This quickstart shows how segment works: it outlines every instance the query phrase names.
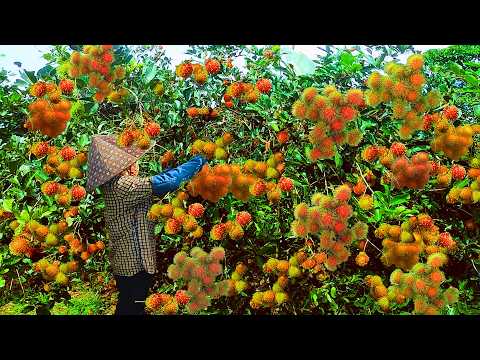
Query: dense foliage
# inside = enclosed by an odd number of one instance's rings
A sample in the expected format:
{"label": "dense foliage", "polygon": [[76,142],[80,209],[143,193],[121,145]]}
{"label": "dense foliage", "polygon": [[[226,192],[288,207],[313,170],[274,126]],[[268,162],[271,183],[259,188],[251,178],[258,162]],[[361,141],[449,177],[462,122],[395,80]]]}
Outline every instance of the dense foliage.
{"label": "dense foliage", "polygon": [[[115,286],[109,264],[101,190],[85,193],[88,148],[92,134],[115,134],[120,145],[148,147],[154,137],[157,144],[140,160],[140,173],[147,177],[187,160],[198,152],[210,158],[200,174],[176,192],[162,197],[149,211],[148,218],[156,223],[158,272],[146,308],[153,314],[195,313],[214,314],[480,314],[480,147],[478,142],[480,110],[480,46],[456,46],[415,55],[411,46],[356,46],[345,50],[325,45],[314,62],[284,46],[190,46],[184,62],[174,65],[161,46],[55,46],[43,56],[49,63],[39,71],[21,71],[22,78],[10,83],[6,71],[0,71],[0,193],[0,314],[112,314],[116,300]],[[246,66],[237,67],[239,58]]]}

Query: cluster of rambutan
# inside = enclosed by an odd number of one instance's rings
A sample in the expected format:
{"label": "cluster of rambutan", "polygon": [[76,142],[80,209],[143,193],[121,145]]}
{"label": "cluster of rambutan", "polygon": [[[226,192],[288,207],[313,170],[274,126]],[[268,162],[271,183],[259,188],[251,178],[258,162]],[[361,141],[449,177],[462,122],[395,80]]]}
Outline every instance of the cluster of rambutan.
{"label": "cluster of rambutan", "polygon": [[82,200],[86,195],[86,191],[83,186],[79,185],[75,185],[69,190],[67,186],[58,183],[54,181],[47,181],[41,185],[41,190],[44,195],[49,196],[55,196],[56,203],[62,206],[69,206],[71,202],[77,202]]}
{"label": "cluster of rambutan", "polygon": [[222,296],[228,296],[229,292],[229,281],[227,280],[217,282],[215,278],[222,273],[223,268],[221,264],[225,257],[225,252],[223,248],[219,247],[215,247],[208,253],[198,247],[193,247],[190,252],[190,258],[187,253],[182,251],[176,254],[173,261],[173,264],[168,267],[168,275],[173,281],[182,280],[187,283],[187,289],[186,293],[190,299],[186,307],[187,313],[196,313],[209,307],[212,299],[216,299]]}
{"label": "cluster of rambutan", "polygon": [[396,159],[391,165],[392,177],[392,182],[395,187],[399,189],[405,188],[416,189],[422,189],[429,181],[432,170],[432,165],[429,159],[429,155],[424,152],[419,152],[412,156],[410,161],[406,156],[402,156]]}
{"label": "cluster of rambutan", "polygon": [[62,286],[66,286],[69,282],[69,278],[67,275],[78,271],[78,262],[73,260],[65,263],[61,263],[60,261],[56,260],[52,262],[48,261],[46,258],[42,258],[33,265],[34,270],[42,275],[43,279],[47,281],[54,281],[58,284]]}
{"label": "cluster of rambutan", "polygon": [[388,299],[402,305],[408,299],[413,299],[414,309],[414,313],[418,315],[435,315],[440,314],[445,311],[446,307],[458,301],[459,293],[458,289],[451,287],[442,290],[441,285],[445,280],[445,274],[439,269],[448,262],[448,257],[442,253],[433,253],[428,256],[427,263],[416,263],[409,272],[404,273],[401,269],[394,270],[390,276],[390,281],[391,285],[388,289]]}
{"label": "cluster of rambutan", "polygon": [[[43,169],[49,175],[55,174],[63,179],[78,179],[83,178],[84,174],[81,168],[87,163],[88,158],[86,152],[78,152],[72,147],[67,145],[60,149],[54,146],[49,146],[47,152],[48,155],[46,159],[46,163],[44,164]],[[45,155],[42,143],[39,146],[37,143],[31,151],[36,151],[35,155],[39,157]],[[42,152],[38,154],[38,148],[42,147]]]}
{"label": "cluster of rambutan", "polygon": [[187,185],[187,188],[190,194],[194,197],[200,196],[204,199],[214,203],[218,202],[220,198],[224,197],[228,193],[232,182],[231,167],[225,164],[221,164],[213,167],[208,165],[204,165],[199,173],[197,173]]}
{"label": "cluster of rambutan", "polygon": [[382,239],[383,253],[381,260],[387,266],[395,266],[404,270],[408,270],[419,261],[419,257],[423,252],[430,254],[437,252],[446,252],[452,250],[456,247],[456,243],[448,232],[439,233],[439,229],[434,223],[432,218],[426,214],[418,214],[420,215],[411,217],[400,225],[391,225],[383,223],[375,230],[375,237]]}
{"label": "cluster of rambutan", "polygon": [[456,127],[448,121],[448,119],[441,117],[434,125],[434,137],[431,143],[431,149],[435,152],[444,153],[450,160],[458,160],[467,154],[473,143],[474,129],[469,125],[461,125]]}
{"label": "cluster of rambutan", "polygon": [[111,67],[114,57],[112,45],[86,45],[82,49],[83,53],[76,51],[72,52],[70,59],[70,64],[69,75],[73,78],[78,78],[84,75],[88,75],[88,82],[89,86],[96,89],[96,93],[93,98],[98,102],[102,102],[107,96],[111,95],[111,100],[115,102],[121,101],[128,93],[126,89],[117,90],[115,95],[112,95],[113,90],[113,82],[117,80],[122,80],[125,76],[125,68],[121,66]]}
{"label": "cluster of rambutan", "polygon": [[346,143],[351,146],[356,146],[362,141],[362,134],[358,129],[346,130],[348,123],[352,122],[358,115],[358,110],[364,106],[364,96],[362,91],[357,89],[351,89],[345,94],[341,94],[334,85],[328,85],[323,89],[321,95],[315,87],[306,88],[299,99],[295,101],[292,107],[292,114],[299,119],[307,119],[316,123],[315,127],[310,131],[309,140],[313,147],[308,154],[311,161],[332,158],[335,154],[335,145],[342,145]]}
{"label": "cluster of rambutan", "polygon": [[263,271],[268,274],[272,274],[278,276],[278,277],[272,288],[264,291],[256,291],[252,296],[250,303],[251,309],[258,309],[262,307],[267,308],[278,306],[288,301],[289,298],[286,289],[290,279],[294,279],[302,276],[302,272],[298,265],[298,263],[294,265],[289,262],[289,260],[281,260],[273,258],[269,258],[263,265]]}
{"label": "cluster of rambutan", "polygon": [[212,59],[207,59],[204,65],[197,63],[191,63],[190,61],[186,61],[176,66],[176,75],[184,79],[188,79],[192,75],[194,80],[197,84],[201,85],[205,84],[208,78],[209,74],[217,74],[220,70],[220,64],[218,60]]}
{"label": "cluster of rambutan", "polygon": [[224,103],[227,108],[232,108],[234,105],[234,99],[237,99],[239,104],[246,103],[253,103],[257,102],[260,97],[261,93],[268,94],[272,87],[270,80],[266,79],[261,79],[257,81],[256,85],[252,84],[253,83],[237,82],[231,83],[227,88],[223,97]]}
{"label": "cluster of rambutan", "polygon": [[429,159],[428,153],[424,152],[419,152],[415,154],[409,160],[406,154],[406,148],[404,144],[397,142],[391,144],[390,149],[384,146],[372,145],[367,146],[362,152],[362,156],[363,160],[372,163],[378,159],[382,165],[391,170],[391,173],[387,172],[389,176],[384,178],[384,182],[390,182],[397,188],[422,189],[428,182],[435,169],[434,164]]}
{"label": "cluster of rambutan", "polygon": [[66,221],[62,221],[48,225],[44,225],[33,219],[19,228],[20,225],[17,219],[10,223],[10,228],[15,231],[15,235],[12,240],[9,246],[10,250],[13,255],[25,255],[29,257],[34,253],[36,248],[44,249],[47,248],[57,246],[60,241],[58,237],[67,231],[68,227]]}
{"label": "cluster of rambutan", "polygon": [[376,302],[379,306],[384,312],[388,312],[390,308],[390,301],[388,297],[388,291],[383,282],[382,278],[377,275],[367,275],[364,280],[365,284],[369,287],[370,292],[370,296],[376,300]]}
{"label": "cluster of rambutan", "polygon": [[174,296],[164,293],[155,293],[148,296],[145,302],[145,306],[148,311],[153,314],[172,315],[176,314],[179,310],[179,306],[184,306],[190,302],[190,297],[185,290],[178,290]]}
{"label": "cluster of rambutan", "polygon": [[234,271],[231,276],[229,280],[228,278],[229,284],[229,295],[233,295],[242,293],[243,292],[247,289],[248,289],[248,284],[244,277],[247,270],[247,266],[241,262],[239,262],[236,266]]}
{"label": "cluster of rambutan", "polygon": [[226,160],[228,157],[228,150],[227,146],[231,144],[233,140],[233,135],[227,132],[221,136],[217,138],[214,142],[207,140],[198,139],[194,141],[190,150],[191,154],[201,154],[205,156],[209,160],[213,158],[220,160]]}
{"label": "cluster of rambutan", "polygon": [[190,196],[184,191],[179,191],[176,195],[170,202],[165,204],[159,203],[153,204],[146,216],[152,221],[163,221],[165,233],[169,235],[173,235],[181,233],[182,231],[188,236],[196,239],[201,237],[204,231],[202,226],[198,224],[197,220],[203,216],[205,210],[202,204],[198,203],[191,203],[188,208],[185,207],[185,203]]}
{"label": "cluster of rambutan", "polygon": [[225,239],[227,235],[232,240],[236,241],[241,239],[244,235],[244,228],[251,222],[252,218],[251,214],[246,211],[238,212],[234,221],[230,220],[225,223],[220,223],[213,226],[210,232],[210,238],[213,240],[221,240]]}
{"label": "cluster of rambutan", "polygon": [[23,126],[29,130],[34,131],[38,130],[42,134],[53,138],[61,134],[65,130],[67,122],[71,119],[70,111],[71,105],[70,101],[62,98],[62,88],[51,82],[44,82],[40,81],[31,86],[30,93],[37,98],[28,107],[30,115]]}
{"label": "cluster of rambutan", "polygon": [[452,204],[458,203],[467,204],[478,203],[480,200],[480,180],[474,180],[469,186],[459,187],[455,187],[451,188],[449,192],[446,196],[447,203]]}
{"label": "cluster of rambutan", "polygon": [[191,118],[208,118],[213,119],[218,117],[219,113],[218,109],[216,108],[200,107],[190,107],[186,109],[187,115]]}
{"label": "cluster of rambutan", "polygon": [[305,203],[301,203],[296,206],[294,213],[295,219],[291,225],[291,229],[294,236],[305,238],[308,234],[317,235],[319,238],[319,250],[325,253],[326,256],[323,262],[324,267],[330,271],[335,271],[337,267],[348,259],[350,253],[347,248],[354,241],[363,239],[367,236],[368,226],[359,220],[350,228],[348,222],[353,213],[352,207],[348,203],[351,197],[351,188],[347,185],[341,185],[334,189],[334,196],[329,196],[324,194],[318,193],[313,194],[311,198],[312,207],[310,207]]}
{"label": "cluster of rambutan", "polygon": [[[267,198],[272,202],[278,202],[282,196],[282,192],[289,192],[293,190],[294,185],[292,180],[286,177],[280,178],[277,184],[272,181],[268,182],[264,179],[275,179],[280,177],[284,170],[285,166],[283,155],[278,152],[270,156],[266,163],[249,159],[242,165],[234,164],[223,164],[212,167],[205,165],[202,169],[188,184],[187,188],[192,196],[199,196],[212,202],[216,202],[230,192],[237,200],[246,201],[252,196],[258,197],[267,194]],[[194,153],[199,153],[198,146]]]}
{"label": "cluster of rambutan", "polygon": [[422,90],[425,83],[425,77],[422,70],[424,61],[422,54],[413,54],[407,60],[406,64],[401,64],[394,62],[387,63],[384,68],[386,75],[382,75],[378,72],[373,72],[366,81],[368,89],[365,94],[367,104],[374,107],[382,103],[390,103],[392,108],[392,115],[394,119],[401,119],[403,122],[398,133],[402,139],[407,139],[417,130],[422,129],[424,125],[423,114],[430,109],[436,107],[441,103],[442,99],[438,91],[433,90],[424,96],[422,94]]}
{"label": "cluster of rambutan", "polygon": [[122,147],[129,147],[133,145],[143,150],[148,149],[151,145],[151,140],[156,137],[160,134],[161,128],[159,124],[148,118],[144,124],[143,129],[139,129],[134,125],[129,125],[122,131],[117,135],[117,144]]}

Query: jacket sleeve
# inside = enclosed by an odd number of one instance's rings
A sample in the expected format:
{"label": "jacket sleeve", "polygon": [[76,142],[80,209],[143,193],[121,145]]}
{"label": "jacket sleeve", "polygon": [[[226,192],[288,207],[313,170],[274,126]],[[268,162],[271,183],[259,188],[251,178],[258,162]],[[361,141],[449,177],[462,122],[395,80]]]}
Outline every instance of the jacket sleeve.
{"label": "jacket sleeve", "polygon": [[154,194],[158,196],[177,189],[183,181],[189,180],[191,178],[200,171],[203,166],[207,161],[203,156],[199,155],[193,158],[189,161],[181,165],[176,168],[166,171],[158,175],[151,177],[151,181]]}

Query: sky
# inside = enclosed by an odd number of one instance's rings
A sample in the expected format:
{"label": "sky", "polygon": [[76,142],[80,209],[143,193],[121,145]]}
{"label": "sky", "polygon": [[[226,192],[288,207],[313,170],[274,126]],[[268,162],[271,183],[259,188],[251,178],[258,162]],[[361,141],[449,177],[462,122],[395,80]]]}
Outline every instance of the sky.
{"label": "sky", "polygon": [[[48,45],[0,45],[0,69],[5,69],[11,73],[10,79],[14,79],[19,77],[19,67],[13,62],[20,62],[23,69],[37,71],[48,62],[41,57],[51,47]],[[188,45],[164,45],[166,53],[172,60],[172,64],[179,64],[185,57],[184,53]],[[318,45],[295,45],[295,51],[301,52],[313,60],[318,52]],[[441,48],[448,47],[448,45],[414,45],[415,49],[423,51],[434,48]],[[400,57],[401,61],[406,60]],[[241,64],[234,64],[238,66]]]}

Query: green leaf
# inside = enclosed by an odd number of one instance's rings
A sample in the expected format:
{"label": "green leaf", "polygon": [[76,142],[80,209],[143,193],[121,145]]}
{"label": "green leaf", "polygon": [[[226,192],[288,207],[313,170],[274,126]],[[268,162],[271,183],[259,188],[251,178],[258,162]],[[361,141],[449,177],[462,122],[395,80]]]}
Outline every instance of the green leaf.
{"label": "green leaf", "polygon": [[470,74],[466,74],[464,78],[470,85],[474,86],[478,86],[479,82],[479,80],[474,76]]}
{"label": "green leaf", "polygon": [[10,212],[12,212],[12,208],[14,199],[10,199],[12,198],[8,199],[4,199],[2,204],[3,210]]}
{"label": "green leaf", "polygon": [[154,78],[157,72],[156,66],[152,63],[149,63],[144,69],[144,83],[147,84]]}
{"label": "green leaf", "polygon": [[89,114],[92,115],[96,113],[98,111],[99,107],[99,103],[95,102],[91,108],[90,109]]}
{"label": "green leaf", "polygon": [[21,211],[20,216],[19,218],[24,221],[29,221],[30,219],[30,217],[28,211],[24,209],[24,210]]}
{"label": "green leaf", "polygon": [[39,169],[37,169],[34,174],[35,178],[43,183],[44,182],[48,180],[49,176],[43,170]]}
{"label": "green leaf", "polygon": [[355,58],[350,52],[346,51],[340,55],[340,61],[343,66],[348,67],[351,65],[355,62]]}
{"label": "green leaf", "polygon": [[335,160],[336,167],[339,168],[343,165],[343,160],[341,156],[338,151],[335,154],[334,160]]}
{"label": "green leaf", "polygon": [[89,141],[89,136],[86,134],[82,134],[80,137],[79,142],[78,140],[78,145],[83,148],[84,147],[89,144],[90,140]]}
{"label": "green leaf", "polygon": [[407,194],[398,195],[393,198],[389,205],[394,206],[400,205],[400,204],[408,202],[408,201],[410,198],[410,194],[406,193]]}
{"label": "green leaf", "polygon": [[315,71],[315,63],[304,54],[300,52],[295,52],[289,48],[285,48],[284,51],[286,54],[285,61],[293,66],[294,70],[297,75],[304,75],[313,74]]}
{"label": "green leaf", "polygon": [[270,127],[275,131],[277,132],[280,131],[280,130],[276,121],[271,121],[273,122],[269,122]]}
{"label": "green leaf", "polygon": [[480,105],[476,105],[474,108],[474,113],[477,118],[480,118]]}
{"label": "green leaf", "polygon": [[330,289],[330,294],[332,298],[335,298],[336,296],[336,289],[337,288],[333,287]]}
{"label": "green leaf", "polygon": [[0,288],[4,287],[6,283],[5,279],[2,277],[4,276],[0,277]]}
{"label": "green leaf", "polygon": [[462,75],[464,74],[464,70],[463,69],[459,64],[452,62],[450,62],[449,65],[449,70],[453,72],[457,75]]}

